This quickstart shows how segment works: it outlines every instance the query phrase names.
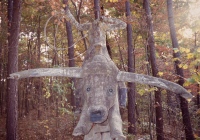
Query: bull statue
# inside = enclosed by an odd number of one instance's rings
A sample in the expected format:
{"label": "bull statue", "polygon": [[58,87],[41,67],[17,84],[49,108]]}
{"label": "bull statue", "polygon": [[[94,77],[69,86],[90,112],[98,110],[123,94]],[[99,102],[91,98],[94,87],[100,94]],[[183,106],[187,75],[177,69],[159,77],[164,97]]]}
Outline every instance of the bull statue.
{"label": "bull statue", "polygon": [[31,77],[53,76],[57,76],[74,78],[78,78],[78,91],[77,96],[80,96],[83,102],[81,115],[78,123],[73,132],[73,135],[77,136],[80,135],[84,135],[84,140],[124,140],[127,138],[123,135],[122,128],[122,122],[119,110],[119,106],[124,105],[126,100],[125,96],[119,97],[118,88],[124,90],[125,86],[124,82],[134,82],[159,87],[173,92],[187,99],[191,99],[194,96],[181,86],[177,84],[163,79],[141,74],[132,73],[128,72],[120,71],[116,66],[109,56],[106,46],[106,32],[110,30],[122,29],[126,27],[126,23],[120,20],[116,19],[103,17],[94,21],[93,23],[80,24],[76,21],[68,9],[64,16],[80,30],[88,30],[89,38],[89,47],[86,53],[85,59],[83,63],[82,67],[72,67],[50,68],[45,68],[31,69],[23,71],[10,74],[10,78],[17,79]]}

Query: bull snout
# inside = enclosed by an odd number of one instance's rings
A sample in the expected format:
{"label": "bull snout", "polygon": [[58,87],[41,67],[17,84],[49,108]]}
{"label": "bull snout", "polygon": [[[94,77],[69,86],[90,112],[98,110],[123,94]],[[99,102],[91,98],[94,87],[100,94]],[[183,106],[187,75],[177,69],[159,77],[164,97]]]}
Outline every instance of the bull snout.
{"label": "bull snout", "polygon": [[101,106],[97,106],[89,108],[89,112],[87,113],[89,113],[90,121],[94,123],[100,123],[104,122],[107,118],[108,114],[108,112],[106,108],[107,107]]}
{"label": "bull snout", "polygon": [[92,122],[96,122],[101,121],[104,115],[104,111],[102,110],[96,110],[98,111],[94,111],[90,113],[90,121]]}

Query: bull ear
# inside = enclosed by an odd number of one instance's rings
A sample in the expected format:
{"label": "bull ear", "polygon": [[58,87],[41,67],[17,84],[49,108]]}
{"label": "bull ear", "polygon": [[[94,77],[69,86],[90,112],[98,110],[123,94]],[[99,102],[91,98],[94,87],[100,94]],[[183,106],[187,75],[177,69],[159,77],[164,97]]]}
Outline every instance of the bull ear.
{"label": "bull ear", "polygon": [[18,79],[31,77],[35,77],[50,76],[57,76],[66,77],[77,78],[81,78],[82,69],[78,67],[63,67],[59,68],[42,68],[34,69],[30,69],[23,71],[18,72],[10,74],[10,77],[7,78],[11,79]]}
{"label": "bull ear", "polygon": [[189,99],[191,99],[193,97],[191,93],[189,93],[186,89],[179,85],[175,83],[159,78],[158,78],[151,76],[140,74],[132,73],[128,72],[124,72],[120,71],[117,76],[117,81],[132,82],[140,83],[141,84],[145,84],[158,87],[171,91],[177,94],[178,94],[184,98]]}

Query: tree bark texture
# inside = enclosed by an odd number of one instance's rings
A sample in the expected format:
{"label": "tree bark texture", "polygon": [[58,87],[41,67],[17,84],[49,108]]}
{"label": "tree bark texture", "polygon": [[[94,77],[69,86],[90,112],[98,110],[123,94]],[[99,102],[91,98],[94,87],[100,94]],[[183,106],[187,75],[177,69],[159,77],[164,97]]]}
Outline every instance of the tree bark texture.
{"label": "tree bark texture", "polygon": [[[37,116],[38,114],[38,119],[41,119],[42,115],[42,110],[40,108],[41,104],[42,90],[41,78],[39,77],[37,80],[36,84],[35,82],[36,88],[35,87],[36,91],[36,92],[38,95],[38,112]],[[36,50],[38,66],[40,66],[40,62],[41,56],[40,52],[41,44],[41,39],[40,41],[41,35],[41,31],[40,27],[41,21],[41,16],[38,17],[38,22],[37,37],[37,48]]]}
{"label": "tree bark texture", "polygon": [[[152,73],[153,76],[158,77],[157,72],[158,74],[158,70],[156,62],[155,48],[153,32],[153,28],[152,17],[151,13],[150,4],[149,0],[144,0],[144,8],[146,12],[147,19],[148,33],[148,42],[150,57],[150,61],[151,65]],[[163,126],[163,118],[162,107],[161,92],[159,88],[156,92],[155,90],[155,102],[156,120],[156,130],[157,140],[162,140],[164,139]]]}
{"label": "tree bark texture", "polygon": [[[67,34],[68,46],[68,54],[69,62],[68,66],[71,67],[75,67],[74,52],[74,45],[73,47],[74,43],[73,40],[72,27],[71,23],[68,21],[66,21],[66,30]],[[75,106],[75,101],[74,92],[72,88],[71,93],[71,105],[74,106]],[[70,8],[68,6],[68,0],[63,0],[63,2],[66,6],[65,9],[66,9]],[[75,83],[75,79],[73,77],[71,80],[71,83]]]}
{"label": "tree bark texture", "polygon": [[[8,9],[8,10],[12,10],[12,19],[9,26],[10,27],[8,39],[8,74],[10,74],[18,71],[18,50],[19,36],[20,24],[21,12],[20,14],[21,6],[21,0],[15,0],[13,1],[13,10],[9,9],[11,6],[9,4]],[[8,79],[7,90],[8,95],[7,96],[7,140],[18,140],[17,131],[18,107],[18,83],[16,79]],[[12,4],[12,2],[8,2],[11,4]],[[10,14],[11,14],[11,12],[7,12]],[[10,15],[7,16],[10,17]]]}
{"label": "tree bark texture", "polygon": [[[196,85],[197,90],[196,93],[197,91],[196,100],[196,104],[198,109],[200,109],[200,94],[199,93],[200,89],[200,85],[198,82]],[[197,126],[198,131],[197,132],[198,136],[200,136],[200,119],[198,121],[198,128]],[[195,49],[197,46],[197,38],[198,32],[195,32],[195,40],[194,45],[195,43]],[[195,66],[196,73],[199,72],[199,66]],[[200,115],[200,114],[196,116],[200,118]]]}
{"label": "tree bark texture", "polygon": [[[197,100],[196,103],[198,108],[200,108],[200,98],[199,94],[200,96],[199,92],[200,88],[200,84],[196,84],[197,90],[197,94],[198,92],[196,99]],[[197,43],[197,37],[198,33],[196,31],[195,33],[195,43],[194,43],[196,48],[197,46],[198,48]],[[196,73],[197,72],[199,71],[199,66],[195,66]],[[199,131],[200,131],[200,130],[199,129]]]}
{"label": "tree bark texture", "polygon": [[[129,88],[128,95],[128,121],[130,124],[128,128],[128,133],[132,134],[136,134],[136,126],[135,109],[135,93],[136,95],[135,87],[135,83],[128,83],[128,90]],[[127,35],[128,51],[128,72],[135,72],[134,57],[133,59],[134,53],[132,42],[132,25],[128,23],[127,26]],[[130,1],[127,0],[125,4],[126,8],[126,15],[128,19],[131,15],[130,5]]]}
{"label": "tree bark texture", "polygon": [[197,94],[196,101],[197,99],[196,103],[198,108],[200,109],[200,96],[199,91],[200,85],[198,84],[196,85],[197,89]]}
{"label": "tree bark texture", "polygon": [[[73,44],[74,44],[73,40],[72,27],[70,22],[68,21],[66,21],[66,29],[67,33],[68,47],[68,54],[69,62],[68,66],[70,67],[74,67],[75,66],[74,53],[74,48]],[[71,91],[71,105],[74,106],[75,106],[75,99],[73,89]],[[71,83],[75,83],[75,79],[73,77],[71,80]]]}
{"label": "tree bark texture", "polygon": [[[187,140],[194,140],[193,132],[191,124],[189,112],[188,108],[188,104],[187,100],[181,97],[180,98],[180,103],[182,114],[183,122],[185,131],[186,139]],[[172,42],[172,46],[174,49],[178,49],[179,48],[177,39],[176,34],[175,26],[174,24],[173,9],[173,5],[172,0],[167,0],[168,19],[169,22],[170,32]],[[184,78],[183,69],[178,66],[181,63],[179,59],[180,58],[180,54],[179,52],[175,53],[174,51],[173,56],[174,58],[178,58],[177,59],[174,63],[175,63],[175,67],[176,73],[179,77],[178,84],[182,86],[183,86],[184,82],[183,76]]]}
{"label": "tree bark texture", "polygon": [[[3,53],[3,42],[0,38],[0,60],[2,63],[0,63],[0,79],[4,78],[3,76],[3,56],[2,58],[3,54],[2,51]],[[0,115],[4,114],[3,113],[3,90],[0,90]],[[0,89],[3,89],[3,87],[2,84],[3,86],[3,82],[1,79],[0,81]],[[0,26],[1,27],[2,27],[3,23],[1,21]],[[3,9],[3,6],[0,7]]]}
{"label": "tree bark texture", "polygon": [[8,6],[7,10],[8,10],[7,16],[8,20],[8,30],[10,30],[12,19],[13,14],[12,16],[13,10],[13,0],[8,0],[7,3],[8,1]]}
{"label": "tree bark texture", "polygon": [[94,0],[94,7],[95,19],[100,19],[100,15],[101,17],[100,12],[100,7],[99,0]]}

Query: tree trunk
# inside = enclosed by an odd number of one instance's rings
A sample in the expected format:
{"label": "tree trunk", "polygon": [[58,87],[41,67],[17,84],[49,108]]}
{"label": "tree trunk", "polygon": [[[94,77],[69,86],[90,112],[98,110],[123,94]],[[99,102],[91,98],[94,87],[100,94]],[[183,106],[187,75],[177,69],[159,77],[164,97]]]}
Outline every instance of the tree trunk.
{"label": "tree trunk", "polygon": [[[149,48],[150,58],[152,73],[153,76],[158,77],[157,72],[158,74],[158,70],[156,62],[155,48],[153,32],[153,25],[151,16],[151,11],[150,7],[149,0],[144,0],[144,8],[146,12],[148,28],[148,44]],[[157,140],[162,140],[164,139],[163,126],[163,120],[162,107],[161,92],[159,88],[156,92],[155,90],[155,102],[156,120],[156,130]]]}
{"label": "tree trunk", "polygon": [[[80,21],[80,13],[83,2],[83,0],[81,0],[79,6],[79,8],[77,14],[77,19],[78,23],[82,23]],[[83,31],[80,31],[81,35],[82,39],[83,37],[83,41],[85,48],[86,51],[88,48],[86,39]],[[74,2],[72,3],[75,5],[76,5]]]}
{"label": "tree trunk", "polygon": [[[155,123],[154,118],[154,112],[153,103],[154,99],[152,95],[153,92],[150,92],[149,95],[149,130],[150,140],[153,140],[153,135],[152,122],[153,124]],[[147,43],[145,46],[145,52],[146,56],[145,57],[147,62],[150,62],[150,57],[148,51],[149,53],[149,47]],[[151,70],[150,63],[147,63],[146,66],[147,70],[147,74],[149,75],[151,74]],[[151,87],[150,85],[149,87]]]}
{"label": "tree trunk", "polygon": [[[136,126],[135,109],[135,104],[136,106],[135,99],[135,93],[136,95],[135,87],[135,83],[128,83],[129,92],[128,93],[128,122],[130,123],[128,129],[128,133],[133,134],[135,135],[136,133]],[[134,56],[134,52],[132,42],[132,25],[128,23],[127,26],[127,36],[128,52],[128,72],[135,72],[135,68],[133,56]],[[131,17],[130,2],[130,1],[126,1],[125,6],[126,4],[126,13],[127,19],[130,15]]]}
{"label": "tree trunk", "polygon": [[[35,51],[36,51],[35,54],[37,54],[37,60],[36,60],[39,67],[40,67],[40,62],[41,56],[40,52],[41,44],[41,38],[40,40],[41,36],[41,17],[39,14],[38,21],[37,36],[37,47]],[[42,102],[41,104],[42,94],[42,84],[41,79],[40,77],[36,79],[37,83],[36,81],[36,92],[38,95],[38,119],[41,119],[42,113],[41,106]]]}
{"label": "tree trunk", "polygon": [[[4,114],[3,113],[3,92],[4,91],[0,90],[0,115]],[[4,88],[2,87],[3,85],[3,83],[1,79],[4,77],[2,77],[3,73],[3,63],[0,63],[0,89]],[[0,62],[3,62],[3,58],[2,55],[3,57],[2,53],[3,47],[3,42],[4,41],[0,40]],[[1,24],[3,23],[0,23],[0,27],[1,29]]]}
{"label": "tree trunk", "polygon": [[[200,108],[200,102],[199,91],[200,85],[198,84],[196,84],[197,90],[197,94],[196,101],[197,99],[196,103],[198,108]],[[196,31],[195,34],[195,48],[198,47],[197,44],[197,37],[198,33]],[[196,73],[197,72],[199,71],[199,66],[195,66]],[[200,129],[199,130],[200,132]]]}
{"label": "tree trunk", "polygon": [[[9,10],[12,10],[12,19],[9,25],[8,47],[8,74],[10,74],[18,71],[18,48],[19,38],[20,22],[21,12],[20,14],[21,6],[21,0],[14,0],[13,2],[13,10],[9,8],[12,7],[12,6],[8,5],[8,14],[9,19],[8,20],[10,21],[11,13]],[[18,95],[17,91],[18,87],[18,83],[17,80],[13,79],[8,79],[7,90],[7,134],[7,140],[17,140],[18,138],[17,134],[17,130],[18,106]],[[12,2],[7,2],[11,4],[12,4]]]}
{"label": "tree trunk", "polygon": [[101,15],[100,14],[100,7],[99,0],[94,0],[94,7],[95,19],[99,19]]}
{"label": "tree trunk", "polygon": [[[181,97],[180,98],[180,104],[182,113],[184,128],[185,130],[186,140],[194,140],[193,131],[191,125],[190,117],[188,108],[188,104],[187,100]],[[173,12],[173,7],[172,0],[167,0],[168,19],[169,21],[170,33],[172,42],[172,46],[174,49],[178,49],[179,48],[177,39],[176,34],[174,23]],[[175,67],[176,73],[179,77],[178,82],[179,85],[183,86],[184,82],[183,76],[184,78],[183,69],[178,66],[181,63],[179,59],[180,58],[180,54],[179,52],[175,53],[174,51],[173,56],[175,58],[179,58],[173,63],[175,63]]]}
{"label": "tree trunk", "polygon": [[[72,27],[70,22],[68,21],[66,21],[66,30],[67,34],[68,46],[68,51],[69,65],[67,66],[71,67],[75,67],[74,52],[74,45],[73,47],[74,43],[73,40]],[[71,104],[74,108],[75,104],[75,98],[73,88],[71,91]],[[63,0],[63,2],[66,6],[65,9],[69,8],[68,5],[68,0]],[[75,79],[73,77],[71,80],[71,83],[75,83]]]}
{"label": "tree trunk", "polygon": [[[4,114],[3,113],[3,92],[4,91],[0,90],[0,115]],[[3,63],[0,63],[0,89],[4,88],[2,87],[3,83],[1,79],[3,78],[2,75],[3,75],[2,71],[3,73],[2,67],[3,69]],[[2,58],[3,54],[2,56],[3,44],[3,39],[1,38],[0,41],[0,62],[3,62],[3,56]],[[1,11],[0,9],[0,12],[3,12],[3,4],[2,4],[0,8],[2,9]],[[3,26],[3,22],[0,23],[0,28],[4,27]],[[1,35],[0,33],[0,38],[1,36]]]}
{"label": "tree trunk", "polygon": [[[22,91],[24,92],[19,92],[19,100],[22,100],[21,101],[21,102],[19,101],[22,105],[18,105],[21,106],[21,111],[19,115],[19,117],[22,117],[24,115],[28,115],[29,111],[29,103],[28,96],[30,93],[29,88],[30,88],[29,84],[30,86],[30,79],[26,79],[26,83],[25,81],[24,86],[23,88],[26,89]],[[31,62],[29,62],[32,61],[32,56],[34,56],[32,52],[32,46],[31,42],[32,38],[31,38],[27,40],[27,49],[28,47],[27,54],[27,59],[30,60],[30,61],[29,60],[26,66],[26,69],[28,69],[32,68],[31,64],[33,63]],[[23,114],[23,103],[24,105],[25,103],[25,114]],[[22,99],[21,98],[23,97],[24,94],[25,96],[25,101]],[[21,93],[22,95],[20,95]],[[25,94],[24,93],[25,91]]]}
{"label": "tree trunk", "polygon": [[[1,54],[0,59],[0,63],[1,61],[0,68],[1,79],[0,81],[0,89],[1,89],[0,93],[1,99],[0,104],[1,108],[1,112],[2,114],[5,113],[6,107],[6,97],[7,93],[5,89],[6,89],[6,85],[7,81],[2,80],[2,79],[6,79],[7,75],[7,47],[6,43],[7,45],[7,39],[6,41],[7,37],[6,38],[7,30],[7,26],[10,24],[6,22],[9,20],[7,20],[9,15],[6,16],[8,17],[2,16],[1,15],[1,19],[0,28],[2,29],[0,35],[0,49],[1,51],[0,56]],[[5,11],[9,11],[7,10],[5,9],[13,9],[6,6],[8,5],[7,3],[9,2],[5,1],[2,1],[1,3],[0,12],[5,13]],[[11,18],[9,21],[11,22]]]}
{"label": "tree trunk", "polygon": [[[197,91],[196,100],[197,109],[200,109],[200,96],[199,92],[200,90],[200,86],[198,82],[196,85],[197,90],[196,93]],[[199,123],[196,125],[198,125],[197,129],[197,133],[200,138],[200,119],[196,122]],[[195,40],[194,45],[195,43],[195,49],[197,46],[197,37],[198,33],[196,31],[195,34]],[[195,66],[196,73],[200,72],[199,71],[199,66],[197,66],[199,65]],[[200,118],[200,116],[200,115],[197,115],[197,117]]]}

